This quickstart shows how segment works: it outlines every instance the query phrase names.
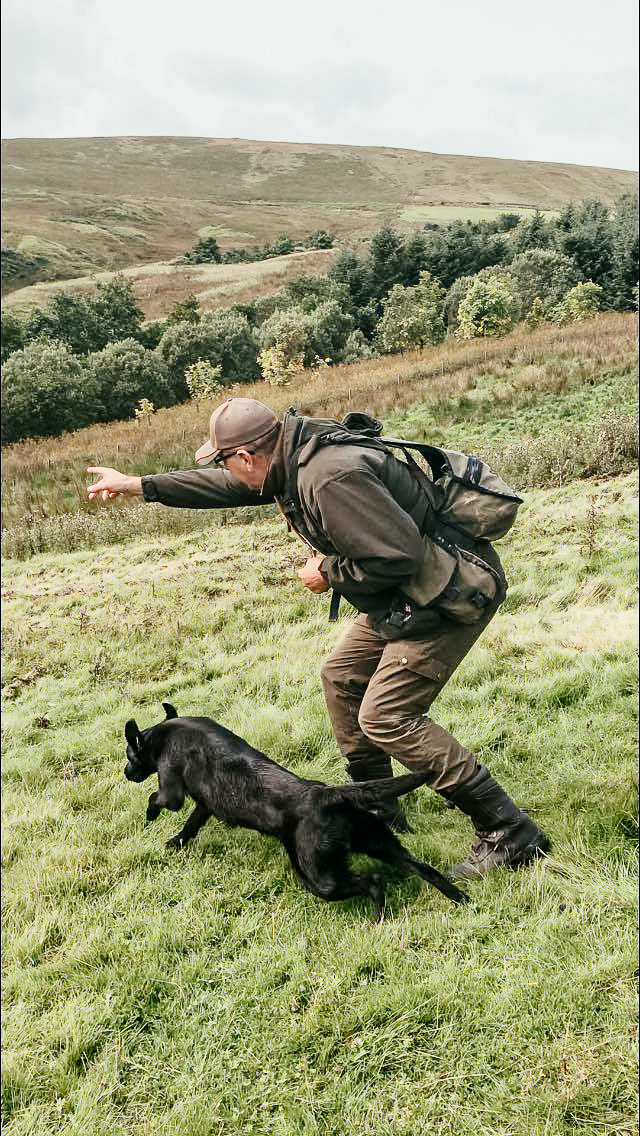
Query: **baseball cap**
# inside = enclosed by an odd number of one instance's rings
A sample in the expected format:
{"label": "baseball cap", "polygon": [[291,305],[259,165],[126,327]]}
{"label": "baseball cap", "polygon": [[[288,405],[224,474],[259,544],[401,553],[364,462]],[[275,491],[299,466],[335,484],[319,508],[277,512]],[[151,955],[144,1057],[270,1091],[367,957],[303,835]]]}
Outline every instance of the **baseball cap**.
{"label": "baseball cap", "polygon": [[195,452],[195,461],[199,463],[219,460],[234,453],[239,448],[261,441],[280,423],[273,411],[264,404],[254,399],[238,397],[228,399],[213,411],[210,421],[210,438]]}

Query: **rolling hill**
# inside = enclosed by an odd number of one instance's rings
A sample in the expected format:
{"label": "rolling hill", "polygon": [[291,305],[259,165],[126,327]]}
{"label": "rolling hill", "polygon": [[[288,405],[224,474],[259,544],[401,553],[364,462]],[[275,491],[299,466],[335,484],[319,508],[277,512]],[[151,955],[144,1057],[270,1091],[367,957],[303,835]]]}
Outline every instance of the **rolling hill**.
{"label": "rolling hill", "polygon": [[215,236],[222,249],[262,244],[285,232],[299,239],[319,228],[331,230],[341,240],[359,241],[387,222],[403,228],[487,210],[559,209],[570,201],[591,198],[613,201],[620,193],[636,189],[635,172],[584,166],[426,153],[403,149],[179,137],[116,137],[61,139],[12,139],[2,142],[4,219],[3,244],[41,262],[32,279],[73,278],[100,270],[168,260],[192,246],[198,236]]}

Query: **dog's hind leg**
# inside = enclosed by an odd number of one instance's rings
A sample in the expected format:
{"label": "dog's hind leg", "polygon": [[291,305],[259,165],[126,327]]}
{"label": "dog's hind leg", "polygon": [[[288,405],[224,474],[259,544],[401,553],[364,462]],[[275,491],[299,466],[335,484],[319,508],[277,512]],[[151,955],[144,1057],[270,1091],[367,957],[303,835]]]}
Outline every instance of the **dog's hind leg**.
{"label": "dog's hind leg", "polygon": [[202,804],[198,803],[186,821],[181,831],[173,837],[166,841],[166,846],[169,847],[181,848],[196,835],[202,826],[211,815],[208,809]]}
{"label": "dog's hind leg", "polygon": [[354,820],[352,834],[352,848],[354,852],[361,852],[391,865],[405,874],[412,873],[417,875],[440,891],[455,903],[462,904],[468,902],[469,897],[452,883],[449,879],[431,865],[422,862],[411,855],[384,822],[370,813],[357,809],[357,816]]}
{"label": "dog's hind leg", "polygon": [[374,918],[379,921],[383,916],[385,903],[384,889],[379,876],[373,872],[357,873],[352,870],[348,862],[350,847],[348,835],[349,823],[340,826],[342,833],[334,832],[327,848],[327,832],[323,830],[321,818],[314,818],[310,826],[298,826],[296,843],[290,842],[287,848],[294,869],[304,888],[324,900],[332,902],[360,896],[371,898]]}

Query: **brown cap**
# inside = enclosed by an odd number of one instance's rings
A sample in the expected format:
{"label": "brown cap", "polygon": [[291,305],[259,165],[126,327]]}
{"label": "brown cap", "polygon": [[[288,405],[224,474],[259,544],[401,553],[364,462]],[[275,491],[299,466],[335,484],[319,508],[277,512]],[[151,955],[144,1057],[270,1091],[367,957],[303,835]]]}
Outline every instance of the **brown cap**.
{"label": "brown cap", "polygon": [[196,451],[195,462],[202,463],[232,455],[239,448],[261,441],[279,424],[279,420],[270,408],[255,399],[239,397],[228,399],[213,411],[210,421],[210,440],[206,442]]}

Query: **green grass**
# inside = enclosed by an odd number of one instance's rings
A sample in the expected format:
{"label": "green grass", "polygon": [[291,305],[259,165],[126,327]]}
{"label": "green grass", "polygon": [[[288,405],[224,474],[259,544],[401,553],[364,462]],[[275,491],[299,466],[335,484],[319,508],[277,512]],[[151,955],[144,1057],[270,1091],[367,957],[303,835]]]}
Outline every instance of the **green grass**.
{"label": "green grass", "polygon": [[[300,590],[294,573],[302,550],[272,516],[250,526],[210,526],[205,515],[201,532],[65,554],[45,554],[5,565],[4,858],[4,1113],[7,1136],[275,1134],[510,1136],[611,1136],[634,1131],[633,1009],[635,938],[633,684],[635,480],[632,476],[529,493],[516,527],[500,547],[512,587],[504,607],[436,703],[435,716],[469,745],[553,837],[549,860],[521,873],[499,873],[469,886],[474,902],[462,911],[414,880],[390,882],[387,921],[374,926],[362,901],[326,905],[301,890],[278,843],[211,821],[187,851],[171,854],[162,843],[181,823],[166,813],[151,827],[142,824],[148,786],[134,786],[123,780],[123,723],[132,714],[143,727],[159,719],[161,699],[173,700],[181,713],[208,713],[301,774],[338,782],[344,775],[322,702],[317,669],[342,628],[327,624],[327,602]],[[414,831],[405,841],[416,853],[442,866],[463,854],[471,836],[467,822],[425,789],[407,803]]]}
{"label": "green grass", "polygon": [[[3,573],[4,1124],[8,1136],[568,1136],[625,1136],[636,1131],[635,1027],[636,903],[635,685],[637,496],[629,429],[635,399],[628,318],[606,316],[590,325],[385,359],[305,378],[295,390],[242,389],[280,409],[293,402],[309,413],[342,413],[357,405],[383,415],[387,430],[502,455],[498,468],[530,480],[517,524],[499,548],[511,584],[505,604],[435,703],[434,717],[463,741],[550,834],[553,852],[541,865],[471,883],[472,903],[461,911],[416,880],[389,880],[387,919],[375,926],[363,900],[327,905],[301,889],[278,842],[212,821],[182,854],[163,847],[182,821],[167,813],[145,828],[144,805],[153,785],[135,786],[124,780],[124,721],[134,715],[142,728],[160,719],[163,699],[183,713],[208,713],[299,774],[336,783],[345,777],[322,699],[319,665],[351,617],[345,604],[338,625],[328,624],[328,599],[305,592],[295,575],[305,553],[271,508],[212,514],[140,505],[74,511],[84,489],[87,458],[165,469],[188,461],[209,408],[186,406],[163,412],[148,433],[122,423],[10,448],[5,454],[5,509],[13,515]],[[404,839],[414,853],[443,867],[464,855],[472,836],[466,819],[424,788],[406,800],[414,831]],[[596,455],[601,475],[571,481]],[[20,509],[42,510],[29,522]]]}

